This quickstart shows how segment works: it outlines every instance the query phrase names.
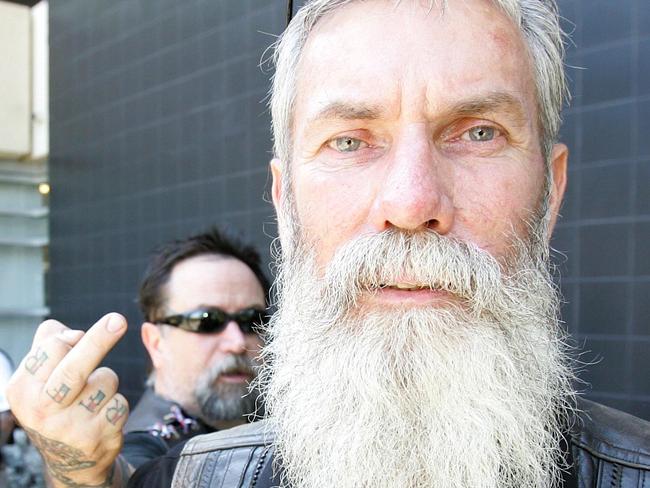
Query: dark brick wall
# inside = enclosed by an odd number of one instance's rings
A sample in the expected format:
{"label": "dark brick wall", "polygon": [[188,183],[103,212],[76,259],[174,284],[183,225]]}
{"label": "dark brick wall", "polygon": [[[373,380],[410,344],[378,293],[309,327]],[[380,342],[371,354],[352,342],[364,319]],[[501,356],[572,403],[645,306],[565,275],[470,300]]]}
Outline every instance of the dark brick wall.
{"label": "dark brick wall", "polygon": [[[268,77],[257,66],[265,48],[284,27],[284,0],[231,0],[70,0],[51,2],[51,224],[51,305],[54,316],[75,327],[86,327],[105,311],[120,310],[128,316],[132,328],[106,362],[122,377],[121,390],[133,401],[142,389],[144,354],[138,335],[139,316],[134,303],[135,291],[150,250],[161,242],[199,230],[212,222],[227,226],[259,245],[268,263],[268,246],[276,231],[271,207],[264,199],[270,153],[269,117],[264,104]],[[566,114],[563,135],[571,150],[569,190],[553,245],[568,257],[557,257],[566,299],[565,321],[585,348],[584,361],[597,361],[582,377],[593,385],[585,391],[596,399],[650,419],[650,191],[650,13],[648,0],[561,0],[561,8],[576,45],[568,49],[574,99]]]}

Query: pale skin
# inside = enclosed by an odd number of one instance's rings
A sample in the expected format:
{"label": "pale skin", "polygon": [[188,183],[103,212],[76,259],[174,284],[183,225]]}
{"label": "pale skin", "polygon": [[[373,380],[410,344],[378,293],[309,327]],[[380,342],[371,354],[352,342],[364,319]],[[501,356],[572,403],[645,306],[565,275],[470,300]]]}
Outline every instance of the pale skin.
{"label": "pale skin", "polygon": [[[412,232],[428,228],[441,234],[471,241],[500,258],[509,251],[511,230],[523,232],[523,224],[540,201],[546,169],[541,152],[531,65],[520,34],[506,18],[485,0],[448,1],[449,7],[443,17],[434,9],[428,14],[428,2],[360,2],[338,10],[323,20],[311,34],[300,63],[294,116],[292,161],[272,160],[273,199],[277,209],[287,188],[283,187],[283,174],[291,163],[291,182],[303,234],[313,243],[318,264],[325,267],[338,247],[356,236],[394,228]],[[31,352],[39,362],[44,350],[48,357],[29,381],[29,388],[12,388],[10,402],[43,402],[52,413],[63,415],[63,425],[72,425],[73,414],[53,400],[63,383],[71,388],[65,399],[78,398],[81,388],[66,384],[54,368],[80,338],[60,339],[61,325],[42,324]],[[550,206],[551,228],[555,223],[566,184],[567,148],[557,143],[549,156],[552,182]],[[107,333],[101,321],[85,335],[95,337],[97,354],[80,357],[88,376],[123,332]],[[411,291],[386,289],[374,296],[378,306],[416,302]],[[107,486],[109,467],[86,469],[89,486]],[[45,415],[30,415],[23,423],[48,436]],[[113,440],[116,426],[95,420],[100,438]],[[19,377],[31,374],[23,367]],[[115,454],[120,448],[109,443]],[[91,454],[95,446],[83,451]]]}
{"label": "pale skin", "polygon": [[[529,57],[519,31],[506,17],[484,0],[449,1],[444,16],[435,8],[428,13],[428,2],[357,2],[340,9],[323,19],[310,35],[299,65],[292,137],[291,190],[283,188],[283,174],[290,162],[274,159],[271,163],[274,203],[278,206],[285,191],[293,191],[303,235],[312,244],[318,264],[324,268],[340,245],[355,237],[392,228],[410,231],[428,229],[474,243],[499,258],[510,250],[512,230],[521,235],[525,232],[524,221],[534,212],[541,198],[546,169],[540,146],[534,85]],[[566,184],[567,147],[557,143],[551,153],[551,229],[555,222]],[[395,303],[429,304],[435,301],[435,292],[422,301],[422,293],[386,288],[370,298],[379,306]]]}
{"label": "pale skin", "polygon": [[41,324],[36,332],[31,350],[19,365],[7,388],[7,397],[16,417],[42,455],[47,465],[51,485],[55,487],[77,488],[86,487],[113,487],[124,486],[130,474],[129,466],[120,459],[116,459],[122,444],[122,428],[128,416],[128,404],[125,398],[117,392],[118,377],[110,368],[96,368],[108,352],[125,333],[128,325],[120,314],[111,313],[103,317],[86,332],[72,330],[57,321],[49,320]]}
{"label": "pale skin", "polygon": [[[127,400],[117,392],[118,377],[110,368],[96,368],[126,331],[127,323],[120,314],[108,314],[86,332],[71,330],[61,323],[51,320],[39,325],[32,347],[12,378],[7,393],[12,410],[46,461],[51,485],[55,487],[125,487],[134,469],[119,455],[123,440],[122,429],[128,417]],[[219,361],[227,354],[245,354],[256,357],[262,344],[258,335],[244,334],[236,323],[230,322],[222,332],[201,335],[170,327],[163,333],[161,327],[150,323],[143,324],[141,331],[144,344],[150,354],[157,374],[156,393],[180,404],[187,411],[194,414],[198,411],[192,392],[197,379],[206,366]],[[265,309],[265,292],[253,272],[243,263],[235,259],[211,255],[201,255],[181,261],[174,267],[166,287],[166,313],[171,315],[204,307],[219,307],[230,314],[251,307]],[[250,379],[225,374],[219,381],[247,383]],[[214,426],[222,428],[244,422],[244,418]]]}
{"label": "pale skin", "polygon": [[[227,355],[248,355],[252,360],[258,355],[262,343],[258,335],[244,334],[235,322],[230,322],[222,333],[201,335],[166,326],[164,331],[160,326],[145,322],[141,329],[142,340],[149,353],[156,373],[155,392],[161,396],[180,403],[187,412],[197,415],[198,409],[193,393],[198,378],[208,364],[219,362]],[[210,255],[203,255],[184,260],[175,266],[166,289],[166,315],[208,307],[217,307],[229,313],[234,313],[247,308],[265,309],[265,295],[262,287],[252,271],[240,260]],[[247,382],[251,378],[240,378],[224,375],[218,380],[222,382]],[[224,428],[231,426],[233,422],[221,422],[213,427]]]}

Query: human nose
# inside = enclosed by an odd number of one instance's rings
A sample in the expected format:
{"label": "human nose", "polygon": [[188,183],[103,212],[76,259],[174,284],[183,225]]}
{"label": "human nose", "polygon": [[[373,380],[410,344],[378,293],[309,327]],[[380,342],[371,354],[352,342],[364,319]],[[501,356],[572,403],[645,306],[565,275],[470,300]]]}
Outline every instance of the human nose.
{"label": "human nose", "polygon": [[234,354],[241,354],[246,351],[245,338],[244,334],[238,324],[232,319],[226,326],[226,327],[221,333],[220,342],[222,346],[223,352],[226,352]]}
{"label": "human nose", "polygon": [[401,136],[394,144],[388,170],[376,196],[371,218],[373,226],[380,232],[389,228],[397,228],[405,230],[415,230],[427,228],[442,234],[448,233],[453,225],[454,215],[454,207],[449,188],[453,186],[446,169],[436,155],[435,149],[426,134],[425,128],[417,128]]}

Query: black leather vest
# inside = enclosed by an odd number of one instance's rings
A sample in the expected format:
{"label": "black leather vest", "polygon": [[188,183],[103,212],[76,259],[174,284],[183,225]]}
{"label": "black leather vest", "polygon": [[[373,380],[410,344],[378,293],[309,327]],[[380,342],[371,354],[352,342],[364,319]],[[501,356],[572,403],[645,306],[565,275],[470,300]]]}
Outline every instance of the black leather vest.
{"label": "black leather vest", "polygon": [[[575,473],[565,481],[565,488],[650,488],[650,423],[619,411],[585,400],[580,400],[578,405],[580,412],[575,431],[569,438]],[[202,487],[245,488],[267,488],[279,486],[280,474],[273,469],[274,437],[267,420],[193,438],[186,445],[181,454],[172,483],[172,488]]]}
{"label": "black leather vest", "polygon": [[181,442],[194,436],[208,433],[214,430],[204,424],[198,419],[192,417],[185,413],[177,403],[168,400],[156,394],[152,389],[147,388],[133,410],[124,428],[124,433],[137,432],[146,432],[164,442],[168,449]]}
{"label": "black leather vest", "polygon": [[228,488],[232,487],[261,488],[268,488],[279,485],[279,473],[274,472],[273,459],[274,449],[273,445],[274,435],[270,430],[268,421],[263,420],[230,429],[196,437],[187,442],[180,456],[172,483],[172,488],[202,487],[200,488],[217,487]]}

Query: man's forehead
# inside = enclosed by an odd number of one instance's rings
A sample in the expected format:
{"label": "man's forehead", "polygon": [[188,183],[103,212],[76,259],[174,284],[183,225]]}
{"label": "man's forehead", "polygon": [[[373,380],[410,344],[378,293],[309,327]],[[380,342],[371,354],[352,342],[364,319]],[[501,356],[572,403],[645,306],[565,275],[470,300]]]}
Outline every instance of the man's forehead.
{"label": "man's forehead", "polygon": [[[428,24],[430,32],[437,40],[450,47],[461,41],[473,38],[483,42],[475,45],[477,50],[485,50],[485,41],[489,41],[494,48],[506,51],[510,49],[513,35],[518,41],[522,39],[522,33],[495,0],[371,0],[369,1],[352,1],[323,15],[308,35],[306,45],[311,45],[316,52],[324,54],[334,38],[338,40],[345,39],[346,33],[365,34],[372,38],[378,50],[385,50],[391,46],[393,40],[405,40],[411,38],[420,51],[428,48],[431,43],[431,37],[424,38],[408,27],[420,22]],[[350,37],[352,44],[361,36]],[[346,61],[345,53],[341,52],[341,61]],[[405,58],[412,53],[402,52]],[[490,39],[485,39],[485,35],[489,35]]]}
{"label": "man's forehead", "polygon": [[254,305],[264,306],[264,293],[261,284],[250,268],[244,263],[232,257],[208,254],[193,257],[180,262],[175,266],[166,287],[167,303],[168,308],[175,312],[185,312],[193,309],[197,309],[204,305],[218,306],[230,311],[236,310]]}
{"label": "man's forehead", "polygon": [[[299,65],[296,118],[303,120],[334,113],[342,118],[372,118],[391,109],[385,105],[389,99],[396,101],[405,94],[418,98],[418,105],[428,105],[432,112],[441,108],[437,104],[458,103],[462,99],[472,100],[509,92],[508,98],[519,100],[520,106],[530,102],[534,89],[530,60],[521,33],[505,15],[488,0],[449,1],[444,14],[439,10],[434,11],[419,2],[401,2],[397,5],[390,1],[355,2],[329,14],[319,22],[310,35]],[[364,102],[353,112],[345,107],[351,99]],[[393,111],[405,108],[394,106]]]}

